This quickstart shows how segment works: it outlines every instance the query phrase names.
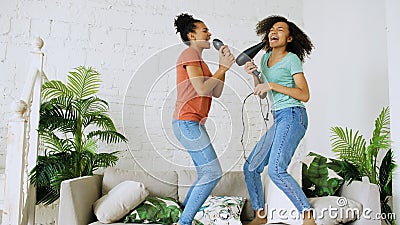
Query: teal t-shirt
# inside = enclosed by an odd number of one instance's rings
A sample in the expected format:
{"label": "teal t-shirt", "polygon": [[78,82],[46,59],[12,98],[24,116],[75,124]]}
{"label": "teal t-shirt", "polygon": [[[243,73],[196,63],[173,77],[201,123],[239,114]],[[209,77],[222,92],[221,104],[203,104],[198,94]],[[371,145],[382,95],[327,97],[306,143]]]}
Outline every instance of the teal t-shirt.
{"label": "teal t-shirt", "polygon": [[[303,72],[302,63],[298,56],[295,54],[290,52],[280,61],[269,68],[267,63],[270,56],[271,56],[272,52],[268,52],[262,56],[261,63],[261,70],[264,80],[268,82],[272,82],[288,87],[292,88],[296,87],[295,82],[293,76],[294,74]],[[272,96],[273,100],[272,107],[273,110],[278,110],[290,107],[300,106],[301,107],[305,107],[303,103],[300,101],[287,95],[274,91],[272,91]]]}

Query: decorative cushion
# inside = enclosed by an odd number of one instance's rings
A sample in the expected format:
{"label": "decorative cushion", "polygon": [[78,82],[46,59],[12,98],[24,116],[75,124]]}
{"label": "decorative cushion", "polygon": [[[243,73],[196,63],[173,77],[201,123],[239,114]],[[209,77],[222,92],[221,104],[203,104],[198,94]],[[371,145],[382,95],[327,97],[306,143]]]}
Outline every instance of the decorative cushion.
{"label": "decorative cushion", "polygon": [[209,196],[197,213],[196,212],[194,223],[200,225],[227,225],[225,224],[234,225],[241,225],[240,216],[243,207],[245,202],[245,198],[241,197],[231,196]]}
{"label": "decorative cushion", "polygon": [[330,225],[342,224],[356,220],[362,216],[363,210],[362,204],[356,201],[342,197],[332,196],[325,196],[327,197],[308,198],[309,202],[314,209],[314,217],[317,224]]}
{"label": "decorative cushion", "polygon": [[102,194],[104,195],[108,193],[111,189],[123,181],[130,180],[143,183],[146,188],[149,192],[149,196],[166,196],[178,199],[178,184],[178,177],[176,171],[151,171],[133,170],[129,170],[112,167],[109,167],[104,170],[104,176],[102,182]]}
{"label": "decorative cushion", "polygon": [[[216,187],[212,190],[211,195],[216,196],[240,196],[246,199],[248,199],[245,203],[243,207],[241,218],[242,221],[246,221],[254,219],[254,211],[252,207],[249,194],[246,185],[243,171],[230,171],[225,173],[224,173],[221,179],[218,183]],[[178,177],[179,179],[178,200],[183,203],[191,186],[197,179],[197,172],[193,170],[180,170]],[[263,181],[267,174],[263,172],[262,177]]]}
{"label": "decorative cushion", "polygon": [[340,161],[327,158],[321,155],[312,152],[303,160],[302,171],[302,188],[307,197],[312,197],[329,196],[338,195],[338,191],[344,182],[344,179],[337,173],[340,168]]}
{"label": "decorative cushion", "polygon": [[138,206],[148,196],[148,192],[142,183],[137,182],[133,181],[124,181],[113,188],[105,195],[96,201],[93,206],[94,213],[99,221],[103,223],[111,223],[119,220],[131,210]]}
{"label": "decorative cushion", "polygon": [[179,218],[182,214],[182,210],[177,200],[169,197],[147,197],[143,203],[136,208],[128,215],[124,219],[124,223],[152,223],[169,224],[178,222]]}

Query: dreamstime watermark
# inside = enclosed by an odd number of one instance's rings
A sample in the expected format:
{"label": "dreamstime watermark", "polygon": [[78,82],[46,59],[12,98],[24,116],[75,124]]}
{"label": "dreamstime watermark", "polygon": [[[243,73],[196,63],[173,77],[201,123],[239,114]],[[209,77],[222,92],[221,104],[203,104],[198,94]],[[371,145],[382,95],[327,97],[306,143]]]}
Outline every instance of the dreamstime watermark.
{"label": "dreamstime watermark", "polygon": [[[336,202],[336,205],[330,205],[326,207],[322,207],[312,208],[309,210],[313,213],[305,215],[311,216],[312,214],[316,221],[325,219],[326,218],[330,218],[334,219],[339,218],[346,218],[350,220],[356,220],[362,218],[368,220],[375,220],[396,219],[396,213],[381,213],[375,212],[369,208],[362,208],[350,205],[347,198],[343,197],[339,197]],[[267,218],[267,220],[274,220],[278,219],[283,220],[301,220],[304,218],[304,214],[299,212],[296,208],[286,209],[288,208],[270,208],[266,203],[265,208],[266,213],[258,211],[257,213],[259,218]]]}

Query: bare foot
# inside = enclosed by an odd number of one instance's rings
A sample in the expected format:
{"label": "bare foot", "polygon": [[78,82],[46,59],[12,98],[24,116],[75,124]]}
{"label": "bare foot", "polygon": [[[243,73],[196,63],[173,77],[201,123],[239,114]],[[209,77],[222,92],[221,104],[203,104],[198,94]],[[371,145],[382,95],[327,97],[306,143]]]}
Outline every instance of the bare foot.
{"label": "bare foot", "polygon": [[317,225],[314,220],[304,220],[303,223],[303,225]]}
{"label": "bare foot", "polygon": [[267,218],[265,214],[264,210],[259,210],[255,212],[256,216],[250,223],[247,224],[250,225],[257,225],[266,224],[267,222]]}
{"label": "bare foot", "polygon": [[303,225],[318,225],[315,222],[312,211],[308,211],[304,213]]}

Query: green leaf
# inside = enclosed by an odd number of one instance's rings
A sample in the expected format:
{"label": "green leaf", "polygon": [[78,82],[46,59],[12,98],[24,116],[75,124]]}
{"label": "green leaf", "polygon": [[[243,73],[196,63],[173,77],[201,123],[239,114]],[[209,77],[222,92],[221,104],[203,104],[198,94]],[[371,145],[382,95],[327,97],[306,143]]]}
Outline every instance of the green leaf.
{"label": "green leaf", "polygon": [[89,139],[84,143],[83,148],[83,150],[86,151],[90,152],[94,154],[96,153],[97,145],[95,141],[91,139]]}
{"label": "green leaf", "polygon": [[314,158],[308,168],[303,162],[302,169],[302,186],[303,190],[307,197],[315,197],[335,195],[345,180],[337,178],[329,178],[327,158],[315,153],[310,153],[309,156],[313,156]]}
{"label": "green leaf", "polygon": [[78,115],[76,110],[72,107],[73,103],[72,98],[68,97],[64,98],[62,97],[58,97],[42,103],[40,109],[40,113],[39,130],[58,131],[65,133],[73,133],[77,126],[77,117]]}
{"label": "green leaf", "polygon": [[99,168],[104,168],[116,165],[117,160],[118,162],[118,157],[115,155],[119,152],[113,152],[109,153],[101,153],[95,154],[93,158],[91,163],[93,167],[93,171],[97,170]]}
{"label": "green leaf", "polygon": [[77,98],[82,99],[88,97],[97,93],[99,89],[101,80],[100,79],[100,74],[95,70],[91,67],[87,67],[89,68],[82,66],[75,68],[74,71],[69,72],[68,80],[68,84],[67,85],[68,89],[72,91]]}
{"label": "green leaf", "polygon": [[380,168],[379,178],[380,182],[379,184],[381,189],[387,196],[391,196],[392,194],[392,185],[391,185],[393,170],[397,167],[394,160],[393,151],[389,150],[386,154],[382,161]]}
{"label": "green leaf", "polygon": [[347,129],[343,130],[343,128],[337,127],[332,127],[331,130],[332,133],[331,138],[332,146],[332,150],[337,153],[337,156],[341,159],[347,160],[358,168],[362,176],[368,175],[368,171],[365,163],[367,159],[366,154],[366,142],[363,136],[359,134],[359,130],[353,135],[353,129]]}
{"label": "green leaf", "polygon": [[87,138],[91,138],[95,139],[96,138],[104,142],[109,143],[117,143],[123,141],[123,142],[127,142],[127,139],[121,134],[115,131],[105,130],[96,130],[98,131],[93,131],[88,134],[87,137]]}
{"label": "green leaf", "polygon": [[41,142],[43,142],[43,146],[45,149],[47,153],[52,152],[56,153],[58,152],[69,151],[73,149],[73,142],[70,141],[72,140],[59,138],[55,133],[47,131],[39,131],[39,135],[41,136]]}
{"label": "green leaf", "polygon": [[84,116],[83,119],[84,120],[83,123],[84,127],[88,127],[90,125],[95,125],[103,130],[116,131],[115,125],[114,124],[111,118],[106,114],[102,112],[92,112],[94,113],[89,113]]}
{"label": "green leaf", "polygon": [[47,81],[49,82],[45,82],[42,86],[42,96],[43,100],[49,100],[53,98],[60,98],[58,97],[64,98],[68,98],[73,97],[73,92],[72,92],[60,81]]}
{"label": "green leaf", "polygon": [[327,163],[328,167],[329,168],[336,172],[338,175],[344,179],[344,181],[349,181],[350,183],[355,180],[360,181],[361,181],[361,175],[358,170],[357,167],[345,160],[343,160],[329,159],[332,161]]}
{"label": "green leaf", "polygon": [[108,111],[109,107],[107,102],[97,97],[93,96],[85,99],[79,99],[76,103],[76,108],[79,110],[80,114],[84,115],[92,113],[105,113]]}
{"label": "green leaf", "polygon": [[383,136],[387,135],[388,137],[390,133],[390,118],[389,107],[384,107],[378,117],[375,121],[375,128],[373,132],[373,137]]}
{"label": "green leaf", "polygon": [[203,223],[196,219],[193,220],[195,221],[193,221],[195,225],[205,225]]}

